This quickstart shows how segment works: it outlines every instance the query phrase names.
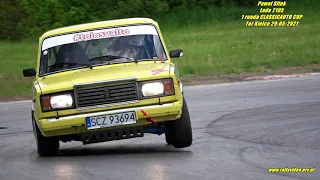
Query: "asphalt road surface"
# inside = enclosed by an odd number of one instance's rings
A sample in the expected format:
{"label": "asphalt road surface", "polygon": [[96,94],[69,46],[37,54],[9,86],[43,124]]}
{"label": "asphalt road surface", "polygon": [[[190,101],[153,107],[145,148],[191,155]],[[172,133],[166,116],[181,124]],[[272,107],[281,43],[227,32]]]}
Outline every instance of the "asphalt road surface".
{"label": "asphalt road surface", "polygon": [[[83,146],[80,142],[62,143],[57,157],[41,158],[37,154],[35,141],[31,130],[30,109],[30,102],[0,103],[0,180],[7,180],[39,180],[49,179],[54,180],[127,180],[135,179],[162,180],[166,179],[179,180],[190,179],[194,180],[215,179],[224,180],[228,179],[247,180],[251,179],[268,180],[310,179],[319,180],[320,176],[320,77],[309,77],[307,78],[287,79],[267,81],[256,81],[215,85],[209,85],[185,87],[185,95],[191,114],[194,138],[194,142],[191,147],[183,149],[177,149],[165,144],[164,134],[160,136],[148,134],[143,138],[94,144]],[[316,167],[315,173],[270,173],[267,169],[273,167]]]}

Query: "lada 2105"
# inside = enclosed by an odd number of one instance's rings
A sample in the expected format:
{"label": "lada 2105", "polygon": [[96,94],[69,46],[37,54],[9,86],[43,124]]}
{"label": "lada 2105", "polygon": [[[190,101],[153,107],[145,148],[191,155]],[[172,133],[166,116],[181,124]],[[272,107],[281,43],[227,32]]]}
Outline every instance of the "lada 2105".
{"label": "lada 2105", "polygon": [[37,149],[40,156],[54,156],[59,148],[59,142],[81,141],[85,144],[132,138],[143,137],[144,133],[165,134],[166,143],[171,144],[176,148],[183,148],[192,145],[192,129],[187,104],[183,94],[183,86],[180,80],[178,71],[171,59],[183,56],[182,50],[178,49],[168,52],[158,24],[154,20],[146,18],[131,18],[83,24],[56,29],[44,33],[40,38],[36,70],[35,68],[23,69],[24,77],[34,77],[32,85],[32,106],[31,115],[34,134],[37,144]]}

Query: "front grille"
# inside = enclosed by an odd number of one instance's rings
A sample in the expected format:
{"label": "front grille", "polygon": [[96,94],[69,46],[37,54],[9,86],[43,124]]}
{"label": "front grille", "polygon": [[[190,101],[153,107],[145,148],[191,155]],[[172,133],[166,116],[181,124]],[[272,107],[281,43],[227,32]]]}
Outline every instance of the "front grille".
{"label": "front grille", "polygon": [[113,84],[106,84],[101,86],[95,87],[93,87],[89,85],[87,85],[91,87],[81,87],[81,89],[77,89],[76,91],[76,95],[78,108],[90,107],[91,106],[105,105],[117,103],[123,103],[131,101],[134,101],[138,100],[138,96],[136,83],[134,80],[133,82],[129,82]]}

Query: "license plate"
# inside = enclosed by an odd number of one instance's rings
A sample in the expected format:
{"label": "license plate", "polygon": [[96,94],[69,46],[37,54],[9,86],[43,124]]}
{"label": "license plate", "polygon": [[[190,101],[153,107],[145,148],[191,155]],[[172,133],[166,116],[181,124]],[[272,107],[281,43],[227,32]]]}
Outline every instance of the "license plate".
{"label": "license plate", "polygon": [[95,129],[107,127],[118,126],[123,125],[132,124],[136,123],[136,116],[135,112],[123,112],[125,113],[121,113],[106,115],[102,116],[90,117],[86,117],[86,121],[87,129]]}

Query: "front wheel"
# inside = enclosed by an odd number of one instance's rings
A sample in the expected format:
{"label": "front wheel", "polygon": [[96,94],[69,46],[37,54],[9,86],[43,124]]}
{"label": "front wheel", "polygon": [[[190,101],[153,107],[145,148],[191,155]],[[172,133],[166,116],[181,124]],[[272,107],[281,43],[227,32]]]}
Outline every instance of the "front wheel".
{"label": "front wheel", "polygon": [[52,156],[56,154],[59,147],[59,141],[57,138],[51,137],[44,137],[40,131],[35,121],[35,120],[32,121],[33,127],[33,129],[35,137],[37,144],[37,149],[39,156]]}
{"label": "front wheel", "polygon": [[183,97],[183,102],[182,113],[181,117],[177,120],[170,122],[170,124],[168,126],[168,130],[166,134],[166,139],[168,144],[169,144],[168,141],[176,148],[182,148],[191,146],[193,139],[192,130],[189,112],[188,109],[187,104],[184,98]]}

